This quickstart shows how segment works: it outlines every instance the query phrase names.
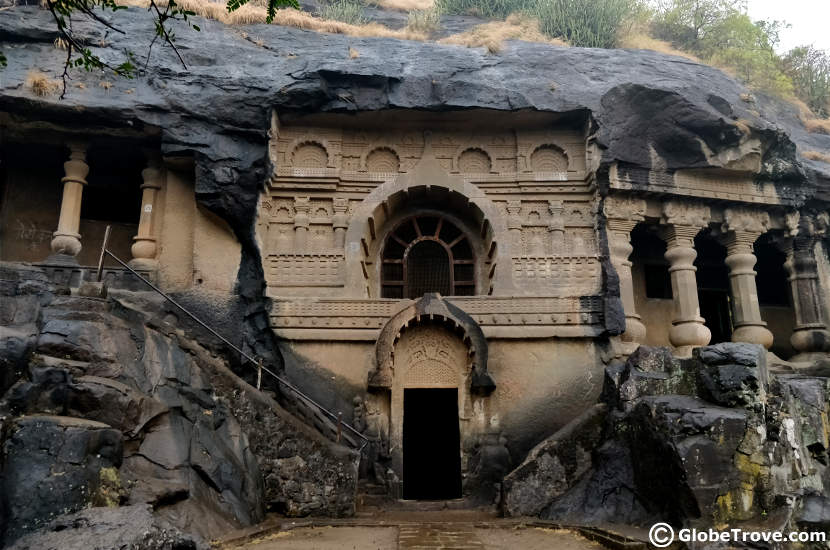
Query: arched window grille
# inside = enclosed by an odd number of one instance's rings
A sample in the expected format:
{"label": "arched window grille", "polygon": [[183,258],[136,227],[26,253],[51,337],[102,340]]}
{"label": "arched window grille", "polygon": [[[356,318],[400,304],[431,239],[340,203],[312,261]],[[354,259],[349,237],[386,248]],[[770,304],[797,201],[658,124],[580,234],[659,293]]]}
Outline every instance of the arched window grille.
{"label": "arched window grille", "polygon": [[444,295],[467,296],[476,294],[475,273],[475,260],[472,248],[467,237],[454,223],[440,216],[424,214],[411,217],[400,223],[387,237],[382,251],[381,296],[385,298],[419,298],[426,293],[436,292]]}

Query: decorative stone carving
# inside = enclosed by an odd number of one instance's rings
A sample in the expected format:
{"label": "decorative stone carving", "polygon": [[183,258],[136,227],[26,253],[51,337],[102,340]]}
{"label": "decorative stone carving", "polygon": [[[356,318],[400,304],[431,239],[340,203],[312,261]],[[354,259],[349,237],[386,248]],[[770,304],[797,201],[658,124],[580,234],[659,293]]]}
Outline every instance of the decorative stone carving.
{"label": "decorative stone carving", "polygon": [[292,163],[295,168],[325,168],[328,164],[328,154],[325,148],[318,143],[314,142],[300,143],[293,152]]}
{"label": "decorative stone carving", "polygon": [[309,197],[299,197],[295,199],[294,208],[295,212],[294,221],[294,228],[295,232],[294,247],[294,251],[302,251],[306,250],[308,243],[308,233],[310,222],[309,213],[311,210],[311,205]]}
{"label": "decorative stone carving", "polygon": [[334,247],[337,249],[344,249],[346,231],[348,227],[349,216],[347,212],[349,206],[347,198],[333,198],[333,205],[334,214],[332,221],[334,232]]}
{"label": "decorative stone carving", "polygon": [[280,287],[304,287],[339,286],[344,283],[344,275],[343,270],[344,256],[340,254],[285,254],[269,257],[267,278],[271,286]]}
{"label": "decorative stone carving", "polygon": [[86,145],[78,143],[69,143],[70,156],[68,161],[64,163],[65,176],[62,180],[63,184],[63,192],[60,213],[57,230],[53,234],[51,245],[52,252],[58,256],[57,260],[76,263],[75,258],[81,251],[81,236],[79,232],[83,188],[87,183],[85,179],[89,172],[89,167],[86,163]]}
{"label": "decorative stone carving", "polygon": [[564,252],[565,244],[565,221],[563,216],[564,210],[563,201],[551,200],[547,202],[550,215],[550,220],[548,226],[548,230],[550,234],[551,252],[554,255],[558,255]]}
{"label": "decorative stone carving", "polygon": [[387,173],[397,173],[400,168],[400,161],[397,154],[391,148],[381,147],[372,150],[366,157],[366,168],[368,172]]}
{"label": "decorative stone carving", "polygon": [[568,159],[564,152],[557,146],[551,144],[547,144],[539,147],[531,154],[531,169],[535,172],[566,172],[568,168]]}
{"label": "decorative stone carving", "polygon": [[492,163],[488,154],[481,149],[471,148],[464,151],[459,155],[458,162],[458,169],[463,173],[489,173],[491,170]]}
{"label": "decorative stone carving", "polygon": [[[711,213],[709,207],[705,205],[696,203],[681,201],[668,201],[663,204],[662,215],[662,223],[669,225],[687,226],[699,229],[706,226],[709,222],[711,218]],[[691,236],[693,241],[694,235]],[[695,230],[694,234],[698,233]]]}

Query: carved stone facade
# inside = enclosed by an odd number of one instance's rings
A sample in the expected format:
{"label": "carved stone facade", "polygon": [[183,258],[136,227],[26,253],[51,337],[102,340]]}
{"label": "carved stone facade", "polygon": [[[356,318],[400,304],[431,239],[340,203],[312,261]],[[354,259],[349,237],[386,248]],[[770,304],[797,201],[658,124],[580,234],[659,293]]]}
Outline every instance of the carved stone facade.
{"label": "carved stone facade", "polygon": [[[593,140],[588,118],[505,113],[479,118],[466,113],[394,113],[273,117],[269,145],[271,171],[260,193],[255,228],[270,310],[270,327],[283,348],[288,374],[300,388],[331,397],[332,407],[352,412],[373,442],[372,468],[394,496],[400,494],[406,458],[404,401],[407,389],[455,389],[463,495],[471,496],[480,484],[473,462],[482,445],[505,439],[519,455],[593,403],[601,388],[601,367],[632,353],[641,344],[670,346],[678,356],[711,342],[731,340],[761,344],[797,367],[830,354],[826,205],[817,199],[808,203],[753,174],[757,158],[732,169],[665,171],[657,158],[652,170],[602,162],[602,146]],[[156,279],[161,288],[216,295],[233,293],[243,256],[241,244],[228,224],[196,203],[194,164],[143,150],[135,169],[134,217],[113,246],[132,267]],[[45,261],[50,274],[77,286],[79,276],[89,278],[100,241],[89,237],[82,211],[101,164],[96,144],[73,140],[60,150],[61,175],[50,180],[56,195],[55,216],[46,225],[3,219],[2,244],[30,255],[9,260]],[[126,273],[108,265],[104,276],[115,282]]]}

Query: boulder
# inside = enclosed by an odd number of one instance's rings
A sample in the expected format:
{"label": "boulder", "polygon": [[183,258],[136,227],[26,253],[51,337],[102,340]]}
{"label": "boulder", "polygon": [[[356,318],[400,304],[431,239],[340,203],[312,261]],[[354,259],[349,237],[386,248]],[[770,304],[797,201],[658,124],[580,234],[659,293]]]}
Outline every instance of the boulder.
{"label": "boulder", "polygon": [[104,423],[87,420],[58,416],[32,415],[11,420],[5,428],[7,436],[2,445],[2,497],[6,528],[4,536],[7,542],[39,527],[58,515],[79,510],[90,505],[118,505],[123,495],[117,470],[122,464],[122,434]]}
{"label": "boulder", "polygon": [[37,531],[20,538],[8,550],[115,550],[208,550],[209,546],[197,537],[185,534],[168,523],[153,516],[151,507],[144,505],[136,505],[115,508],[97,507],[59,516]]}

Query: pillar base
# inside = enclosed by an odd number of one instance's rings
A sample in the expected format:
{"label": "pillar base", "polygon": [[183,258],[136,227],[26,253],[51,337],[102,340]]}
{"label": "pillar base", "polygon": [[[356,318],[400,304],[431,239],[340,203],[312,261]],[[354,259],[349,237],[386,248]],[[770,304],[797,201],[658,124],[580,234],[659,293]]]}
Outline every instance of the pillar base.
{"label": "pillar base", "polygon": [[139,271],[139,270],[150,271],[156,271],[158,267],[158,260],[154,259],[140,258],[135,258],[126,263],[133,269]]}
{"label": "pillar base", "polygon": [[49,255],[43,263],[51,265],[59,266],[72,267],[79,267],[79,263],[76,257],[72,255],[60,253],[54,253]]}
{"label": "pillar base", "polygon": [[711,332],[703,323],[702,319],[698,320],[680,321],[674,321],[669,333],[669,339],[671,343],[676,349],[677,356],[690,356],[692,348],[696,347],[705,346],[711,341]]}
{"label": "pillar base", "polygon": [[830,362],[830,352],[803,352],[805,353],[800,353],[788,359],[788,362],[793,363],[807,363],[811,365],[819,361]]}
{"label": "pillar base", "polygon": [[790,339],[792,346],[800,353],[797,355],[808,355],[814,353],[823,353],[830,352],[830,334],[823,325],[818,324],[811,326],[807,324],[795,329]]}
{"label": "pillar base", "polygon": [[640,319],[640,316],[635,314],[630,314],[625,316],[626,326],[624,333],[620,337],[622,342],[635,344],[637,346],[644,341],[647,333],[647,329]]}
{"label": "pillar base", "polygon": [[742,342],[762,345],[766,349],[770,349],[773,343],[774,338],[772,333],[766,327],[766,323],[759,323],[757,324],[747,324],[737,327],[733,333],[731,339],[734,342]]}

